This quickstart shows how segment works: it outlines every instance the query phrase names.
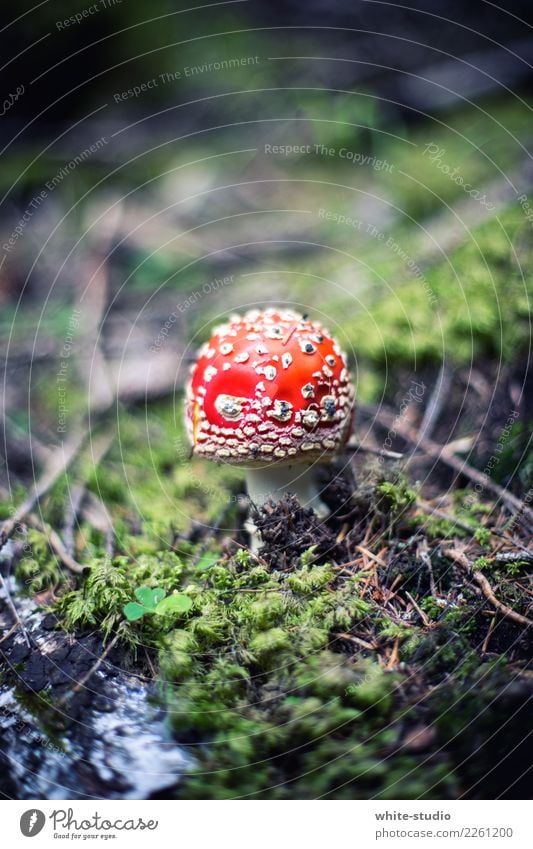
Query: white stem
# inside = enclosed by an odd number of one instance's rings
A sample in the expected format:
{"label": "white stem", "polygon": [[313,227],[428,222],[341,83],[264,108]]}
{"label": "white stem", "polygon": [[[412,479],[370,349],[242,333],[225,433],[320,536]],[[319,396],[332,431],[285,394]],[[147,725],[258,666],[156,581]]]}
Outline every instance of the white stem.
{"label": "white stem", "polygon": [[[259,509],[271,498],[274,502],[280,501],[285,494],[290,492],[296,495],[302,507],[312,507],[320,518],[324,518],[329,514],[329,510],[321,500],[313,476],[313,467],[305,464],[295,464],[293,465],[249,468],[246,472],[246,478],[248,495],[252,503]],[[257,553],[261,545],[261,540],[254,522],[249,518],[245,526],[251,537],[250,546],[253,553]]]}
{"label": "white stem", "polygon": [[313,466],[301,464],[278,466],[267,466],[248,469],[246,473],[247,490],[250,500],[259,508],[270,499],[276,502],[281,500],[285,494],[290,492],[296,495],[302,507],[312,507],[319,517],[323,518],[329,514],[328,509],[320,499],[319,493],[313,475]]}

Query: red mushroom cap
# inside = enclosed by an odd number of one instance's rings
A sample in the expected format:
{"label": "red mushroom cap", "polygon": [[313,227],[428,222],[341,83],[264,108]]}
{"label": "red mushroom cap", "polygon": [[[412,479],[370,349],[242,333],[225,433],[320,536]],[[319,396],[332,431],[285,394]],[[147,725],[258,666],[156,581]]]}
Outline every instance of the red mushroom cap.
{"label": "red mushroom cap", "polygon": [[200,349],[187,390],[186,423],[195,454],[232,463],[277,462],[311,461],[322,455],[334,453],[348,439],[353,413],[353,392],[344,356],[336,342],[319,322],[308,320],[291,309],[250,310],[245,316],[232,315],[227,323],[217,328],[209,342]]}

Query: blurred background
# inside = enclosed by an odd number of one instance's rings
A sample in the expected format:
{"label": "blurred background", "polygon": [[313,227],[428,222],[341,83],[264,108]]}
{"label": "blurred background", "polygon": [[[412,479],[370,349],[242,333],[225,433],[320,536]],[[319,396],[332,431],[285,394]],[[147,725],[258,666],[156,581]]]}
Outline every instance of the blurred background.
{"label": "blurred background", "polygon": [[[47,1],[16,15],[1,30],[3,110],[1,126],[1,286],[6,426],[48,442],[57,438],[58,404],[68,395],[60,426],[85,407],[174,393],[184,380],[187,358],[220,314],[255,302],[291,302],[316,311],[338,333],[357,368],[357,396],[364,401],[393,400],[410,373],[435,376],[442,365],[455,374],[449,403],[468,410],[499,418],[512,386],[521,391],[529,346],[528,294],[531,217],[528,196],[533,178],[530,154],[531,115],[528,97],[533,49],[527,3],[513,2],[503,9],[487,3],[425,2],[411,6],[385,2],[282,4],[240,0],[180,9],[167,2],[102,1],[91,5]],[[52,390],[49,378],[60,370],[63,342],[73,328],[72,309],[80,310],[63,382]],[[472,421],[454,416],[446,422],[446,439],[472,432]],[[531,392],[522,392],[521,403],[530,404]]]}

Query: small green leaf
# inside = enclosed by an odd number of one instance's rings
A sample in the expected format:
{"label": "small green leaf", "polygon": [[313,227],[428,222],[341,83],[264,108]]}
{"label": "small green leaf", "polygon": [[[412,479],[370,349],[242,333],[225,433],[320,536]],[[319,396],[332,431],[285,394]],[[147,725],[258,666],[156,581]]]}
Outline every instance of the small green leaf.
{"label": "small green leaf", "polygon": [[152,599],[153,591],[150,587],[138,587],[135,591],[135,597],[140,604],[145,607],[149,610],[154,604]]}
{"label": "small green leaf", "polygon": [[181,594],[175,594],[167,597],[158,603],[155,613],[161,615],[169,613],[186,613],[192,606],[192,601],[188,596]]}
{"label": "small green leaf", "polygon": [[146,612],[146,610],[144,606],[135,602],[128,602],[123,608],[124,614],[129,621],[135,621],[143,617]]}
{"label": "small green leaf", "polygon": [[135,589],[135,596],[137,600],[147,611],[152,612],[155,610],[156,603],[154,599],[154,592],[158,592],[151,589],[151,588],[143,586]]}
{"label": "small green leaf", "polygon": [[152,598],[154,606],[161,602],[165,598],[166,592],[161,588],[155,588],[152,593]]}

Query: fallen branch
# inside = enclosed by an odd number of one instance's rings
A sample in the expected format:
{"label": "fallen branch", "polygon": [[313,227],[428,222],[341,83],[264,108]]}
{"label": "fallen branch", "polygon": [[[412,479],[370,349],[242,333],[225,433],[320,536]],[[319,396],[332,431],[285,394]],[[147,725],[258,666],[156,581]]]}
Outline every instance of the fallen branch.
{"label": "fallen branch", "polygon": [[446,452],[446,446],[442,446],[429,439],[402,423],[399,416],[395,416],[393,412],[382,407],[376,408],[366,405],[360,405],[370,414],[389,430],[392,428],[398,435],[415,446],[415,452],[418,447],[432,458],[445,464],[459,474],[463,475],[486,490],[490,491],[499,497],[512,513],[516,512],[527,517],[533,525],[533,510],[525,505],[520,499],[506,490],[494,481],[486,474],[476,469],[464,460],[460,459],[453,454]]}
{"label": "fallen branch", "polygon": [[[65,545],[56,531],[48,528],[40,518],[31,512],[40,499],[49,492],[62,473],[66,471],[81,449],[90,432],[84,426],[76,430],[77,438],[66,446],[62,445],[51,454],[50,459],[41,477],[34,485],[33,490],[10,518],[4,521],[0,527],[0,549],[4,546],[19,524],[24,520],[46,535],[50,546],[67,568],[78,574],[83,571],[83,566],[77,562]],[[95,441],[91,455],[98,464],[109,448],[113,438],[112,434],[106,433]]]}
{"label": "fallen branch", "polygon": [[88,435],[86,428],[75,428],[76,437],[69,442],[63,443],[54,450],[46,464],[42,476],[35,482],[32,490],[27,497],[11,516],[0,525],[0,550],[13,533],[18,524],[31,512],[36,504],[52,487],[78,454]]}
{"label": "fallen branch", "polygon": [[[474,536],[477,529],[469,523],[462,520],[454,515],[433,507],[431,504],[421,499],[417,499],[416,504],[423,512],[428,514],[428,518],[435,517],[444,520],[465,530]],[[522,559],[527,560],[533,559],[533,553],[518,541],[512,540],[503,532],[498,529],[486,526],[482,526],[484,530],[512,545],[524,552]],[[509,560],[517,560],[521,559],[517,552],[507,556]],[[496,559],[500,559],[497,555]]]}
{"label": "fallen branch", "polygon": [[46,525],[38,516],[31,514],[27,517],[27,522],[46,536],[48,544],[64,565],[71,571],[77,574],[81,574],[84,568],[80,563],[79,564],[66,548],[58,533],[54,530]]}
{"label": "fallen branch", "polygon": [[374,554],[362,545],[356,545],[355,549],[368,557],[375,562],[375,563],[383,568],[388,569],[388,566],[382,558]]}
{"label": "fallen branch", "polygon": [[[429,518],[435,518],[443,520],[462,529],[467,531],[473,535],[475,534],[476,528],[467,522],[453,515],[439,509],[435,508],[427,502],[421,499],[417,499],[416,504]],[[491,529],[487,528],[490,532],[500,536],[502,532],[491,531]]]}

